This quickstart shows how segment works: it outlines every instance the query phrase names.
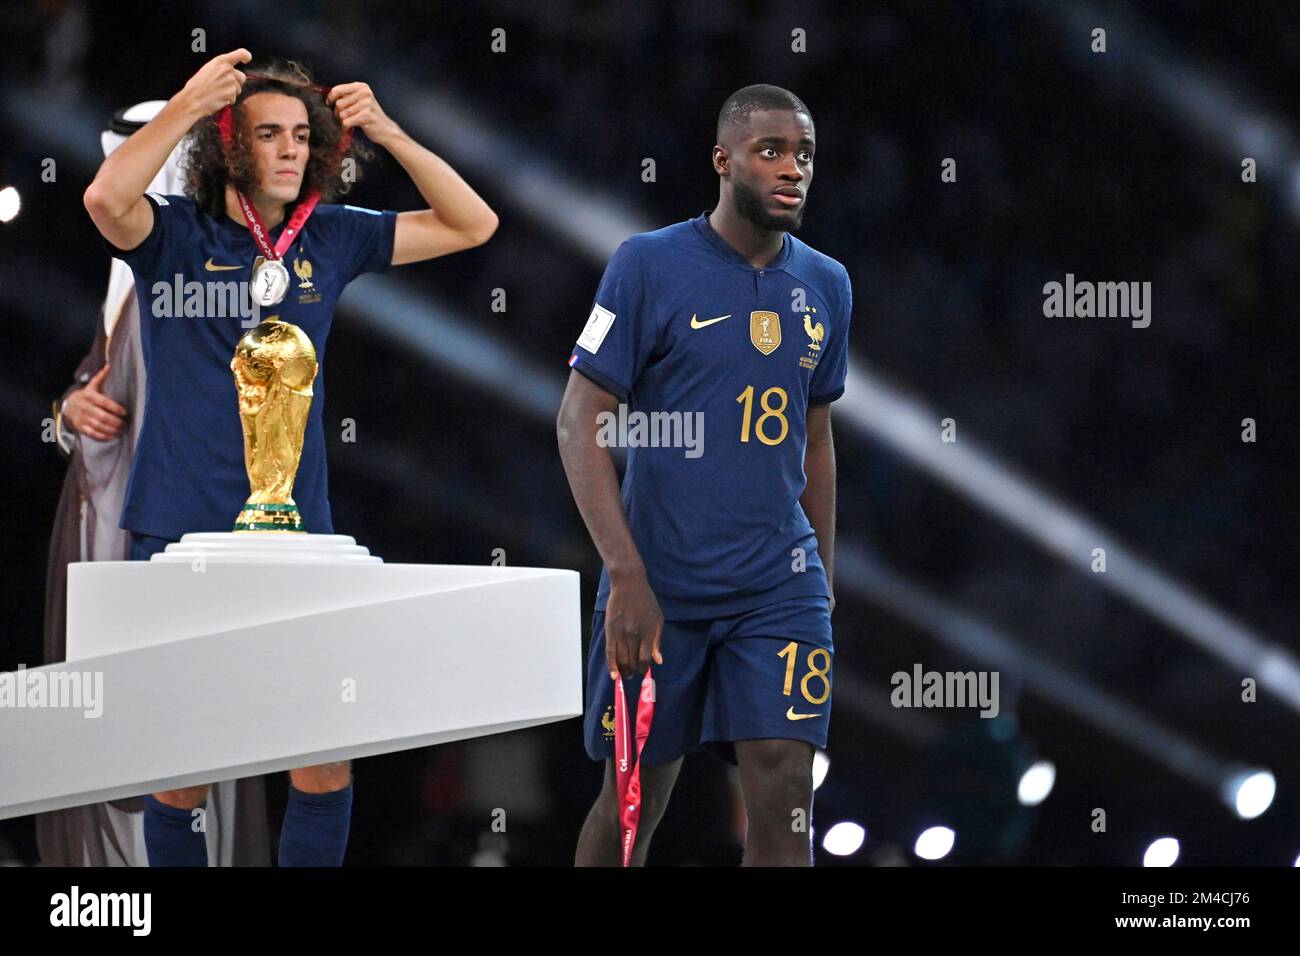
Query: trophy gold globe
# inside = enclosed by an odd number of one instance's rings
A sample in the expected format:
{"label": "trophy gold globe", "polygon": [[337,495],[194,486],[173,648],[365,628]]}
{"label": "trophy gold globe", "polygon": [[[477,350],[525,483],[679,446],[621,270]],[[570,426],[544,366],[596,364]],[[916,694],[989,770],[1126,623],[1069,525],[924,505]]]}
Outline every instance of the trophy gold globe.
{"label": "trophy gold globe", "polygon": [[305,431],[313,396],[312,386],[319,367],[314,346],[302,329],[273,316],[246,333],[238,343],[231,365],[238,395],[238,404],[243,430],[244,455],[251,493],[232,530],[239,532],[282,531],[305,532],[299,510],[291,495],[302,453]]}

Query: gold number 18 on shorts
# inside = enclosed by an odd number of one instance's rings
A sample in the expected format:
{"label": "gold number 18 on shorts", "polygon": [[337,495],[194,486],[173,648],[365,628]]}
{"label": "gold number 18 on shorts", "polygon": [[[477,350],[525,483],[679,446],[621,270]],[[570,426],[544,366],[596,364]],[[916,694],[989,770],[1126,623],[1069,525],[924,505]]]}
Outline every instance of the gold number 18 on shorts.
{"label": "gold number 18 on shorts", "polygon": [[[800,681],[800,690],[805,700],[810,704],[819,705],[825,703],[830,695],[829,671],[831,664],[831,652],[824,648],[815,648],[809,651],[806,660],[808,671]],[[791,696],[797,654],[799,646],[797,642],[791,641],[776,656],[787,659],[783,691],[784,696]],[[812,696],[809,686],[814,677],[821,681],[821,695],[816,697]],[[819,667],[816,662],[818,655],[822,655],[824,663]]]}

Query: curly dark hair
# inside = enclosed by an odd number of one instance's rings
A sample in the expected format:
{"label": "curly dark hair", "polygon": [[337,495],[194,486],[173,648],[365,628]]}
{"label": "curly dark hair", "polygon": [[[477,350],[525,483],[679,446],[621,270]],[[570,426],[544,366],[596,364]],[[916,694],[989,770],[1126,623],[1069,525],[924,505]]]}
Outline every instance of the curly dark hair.
{"label": "curly dark hair", "polygon": [[345,154],[338,152],[344,129],[304,66],[292,60],[273,60],[263,66],[251,66],[246,70],[249,75],[232,110],[234,136],[227,156],[218,127],[220,112],[203,118],[191,128],[182,166],[186,181],[185,192],[204,211],[219,218],[225,211],[225,189],[228,181],[247,194],[255,187],[255,168],[241,105],[248,97],[261,92],[273,91],[296,97],[306,106],[310,128],[310,152],[299,197],[306,196],[313,187],[319,190],[321,201],[328,202],[350,190],[352,183],[343,179],[342,172],[344,158],[353,158],[354,180],[360,177],[360,161],[372,159],[374,155],[354,137]]}

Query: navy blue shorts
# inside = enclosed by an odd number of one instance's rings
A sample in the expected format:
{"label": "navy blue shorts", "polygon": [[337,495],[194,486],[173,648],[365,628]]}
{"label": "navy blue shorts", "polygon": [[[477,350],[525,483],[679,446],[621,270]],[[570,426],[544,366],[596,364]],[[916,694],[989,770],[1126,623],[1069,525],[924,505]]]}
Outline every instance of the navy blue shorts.
{"label": "navy blue shorts", "polygon": [[[660,649],[665,664],[652,666],[657,692],[653,722],[642,758],[647,765],[665,765],[690,752],[704,748],[735,764],[734,741],[757,739],[798,739],[824,748],[829,726],[833,653],[829,603],[826,597],[801,597],[715,620],[664,621]],[[594,612],[588,664],[584,726],[587,753],[594,761],[614,758],[614,688],[606,660],[603,611]],[[634,727],[641,677],[625,680],[625,691]]]}

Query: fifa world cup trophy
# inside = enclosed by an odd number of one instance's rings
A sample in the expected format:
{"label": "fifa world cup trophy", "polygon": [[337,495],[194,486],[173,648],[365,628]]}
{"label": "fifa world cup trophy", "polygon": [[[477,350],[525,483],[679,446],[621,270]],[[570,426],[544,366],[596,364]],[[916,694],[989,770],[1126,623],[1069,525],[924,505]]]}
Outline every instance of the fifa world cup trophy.
{"label": "fifa world cup trophy", "polygon": [[243,430],[245,464],[252,492],[234,525],[234,531],[304,531],[301,516],[291,495],[302,452],[305,430],[313,397],[312,386],[319,367],[314,346],[302,329],[273,316],[246,333],[239,342],[230,366],[234,375]]}

